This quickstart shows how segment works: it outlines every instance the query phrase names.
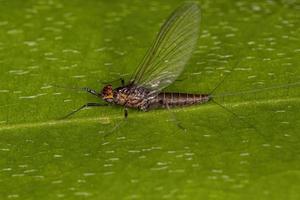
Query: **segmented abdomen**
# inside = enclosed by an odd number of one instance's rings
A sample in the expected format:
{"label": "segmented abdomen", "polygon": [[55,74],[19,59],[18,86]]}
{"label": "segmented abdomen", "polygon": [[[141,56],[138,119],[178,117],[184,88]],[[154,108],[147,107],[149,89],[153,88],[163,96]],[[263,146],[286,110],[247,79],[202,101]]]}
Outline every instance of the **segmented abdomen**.
{"label": "segmented abdomen", "polygon": [[195,104],[200,104],[208,102],[211,98],[211,96],[207,94],[200,94],[178,93],[162,92],[157,95],[153,94],[148,90],[144,88],[138,87],[130,87],[126,86],[124,87],[118,88],[114,90],[114,103],[127,107],[131,108],[135,108],[146,111],[150,109],[157,108],[165,108],[176,107],[187,106]]}
{"label": "segmented abdomen", "polygon": [[178,106],[178,107],[182,106],[186,106],[195,104],[199,104],[204,103],[209,101],[211,97],[207,94],[198,94],[180,93],[161,93],[157,96],[156,100],[157,104],[161,107],[174,107]]}

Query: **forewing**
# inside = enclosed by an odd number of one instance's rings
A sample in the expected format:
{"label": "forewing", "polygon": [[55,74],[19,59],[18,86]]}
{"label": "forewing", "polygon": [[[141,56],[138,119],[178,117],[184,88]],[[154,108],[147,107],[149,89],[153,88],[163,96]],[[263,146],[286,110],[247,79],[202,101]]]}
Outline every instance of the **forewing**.
{"label": "forewing", "polygon": [[144,87],[153,91],[154,92],[159,92],[173,82],[180,75],[191,56],[197,42],[199,34],[200,16],[200,9],[196,3],[184,3],[181,7],[177,8],[170,16],[161,28],[161,29],[156,39],[134,74],[133,78],[131,79],[131,83],[137,86]]}

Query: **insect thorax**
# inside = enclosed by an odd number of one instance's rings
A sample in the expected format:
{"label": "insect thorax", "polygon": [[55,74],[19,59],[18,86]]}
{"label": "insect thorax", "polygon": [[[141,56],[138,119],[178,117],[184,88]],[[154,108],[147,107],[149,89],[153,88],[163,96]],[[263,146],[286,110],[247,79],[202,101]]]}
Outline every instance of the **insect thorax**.
{"label": "insect thorax", "polygon": [[147,110],[149,100],[153,99],[153,95],[154,96],[148,89],[142,87],[130,86],[123,86],[125,87],[120,87],[115,89],[114,92],[114,102],[119,105],[121,105],[132,108],[137,108],[143,110]]}

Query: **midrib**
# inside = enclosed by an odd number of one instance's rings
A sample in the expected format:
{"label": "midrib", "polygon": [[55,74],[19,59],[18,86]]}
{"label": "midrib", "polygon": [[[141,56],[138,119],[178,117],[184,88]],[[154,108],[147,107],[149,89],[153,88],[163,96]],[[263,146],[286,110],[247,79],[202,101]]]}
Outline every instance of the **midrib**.
{"label": "midrib", "polygon": [[[106,124],[110,123],[111,120],[118,119],[122,119],[123,117],[120,113],[120,116],[102,117],[79,118],[72,118],[64,120],[52,120],[41,122],[19,123],[21,124],[12,124],[0,126],[0,131],[13,130],[20,129],[35,128],[44,127],[57,126],[71,124],[91,123],[95,123]],[[256,101],[235,102],[233,103],[225,103],[222,105],[227,106],[232,106],[236,107],[254,105],[260,105],[267,104],[271,105],[290,102],[299,102],[300,98],[283,98],[281,99],[272,99]],[[218,108],[218,105],[214,104],[210,104],[205,106],[201,105],[197,106],[187,107],[183,109],[173,109],[174,112],[187,112],[195,110],[208,109]],[[143,117],[147,115],[139,114],[135,114],[134,117]]]}

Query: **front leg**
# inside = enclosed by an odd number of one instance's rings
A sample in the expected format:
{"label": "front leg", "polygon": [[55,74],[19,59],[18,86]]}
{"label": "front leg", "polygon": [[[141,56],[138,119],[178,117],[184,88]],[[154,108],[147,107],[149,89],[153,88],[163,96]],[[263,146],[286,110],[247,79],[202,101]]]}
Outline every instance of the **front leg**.
{"label": "front leg", "polygon": [[89,103],[85,104],[77,109],[73,111],[67,115],[61,118],[61,119],[65,119],[71,116],[72,115],[73,115],[83,109],[89,107],[97,107],[104,106],[108,106],[108,104],[92,103]]}
{"label": "front leg", "polygon": [[82,90],[87,92],[91,94],[99,97],[100,95],[101,94],[97,93],[98,92],[94,90],[86,87],[80,89],[82,89]]}

